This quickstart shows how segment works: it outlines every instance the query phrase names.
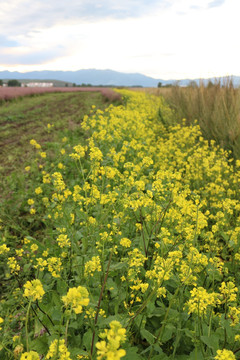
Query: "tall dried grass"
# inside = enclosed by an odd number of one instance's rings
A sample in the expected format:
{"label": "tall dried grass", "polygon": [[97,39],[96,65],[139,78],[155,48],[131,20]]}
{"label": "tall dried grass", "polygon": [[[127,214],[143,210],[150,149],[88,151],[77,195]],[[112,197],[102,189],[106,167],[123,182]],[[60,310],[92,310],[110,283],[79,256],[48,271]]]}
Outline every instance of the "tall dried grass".
{"label": "tall dried grass", "polygon": [[157,89],[155,93],[164,97],[174,112],[176,120],[180,122],[185,118],[188,125],[197,120],[202,130],[204,136],[209,140],[213,139],[221,146],[228,150],[231,150],[235,158],[240,158],[240,89],[234,87],[230,78],[222,84],[220,80],[207,86],[200,84],[200,86],[183,88],[178,86],[174,86],[170,88]]}

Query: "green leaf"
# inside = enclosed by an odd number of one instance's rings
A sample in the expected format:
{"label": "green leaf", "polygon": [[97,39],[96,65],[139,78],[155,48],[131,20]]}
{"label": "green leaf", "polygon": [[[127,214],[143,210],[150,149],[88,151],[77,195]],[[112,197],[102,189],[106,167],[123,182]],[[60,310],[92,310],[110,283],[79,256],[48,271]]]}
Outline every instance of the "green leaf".
{"label": "green leaf", "polygon": [[115,320],[119,321],[122,325],[123,326],[125,326],[120,315],[112,316],[112,315],[105,318],[99,318],[98,323],[98,325],[101,325],[101,329],[103,326],[104,328],[109,325],[110,322]]}
{"label": "green leaf", "polygon": [[201,351],[197,349],[194,349],[191,353],[189,357],[186,357],[186,360],[204,360],[204,359],[203,355]]}
{"label": "green leaf", "polygon": [[166,342],[172,338],[173,333],[175,329],[175,327],[171,324],[170,324],[166,325],[166,326],[163,333],[162,340],[163,343]]}
{"label": "green leaf", "polygon": [[151,356],[151,360],[165,360],[169,359],[167,355],[163,353],[162,355],[156,355],[152,357]]}
{"label": "green leaf", "polygon": [[[88,352],[89,350],[90,352],[91,347],[92,339],[93,334],[91,329],[87,329],[89,330],[83,335],[83,344]],[[96,342],[96,338],[95,336],[95,340]]]}
{"label": "green leaf", "polygon": [[26,272],[31,268],[32,264],[31,263],[29,264],[25,264],[23,267],[23,272],[25,273]]}
{"label": "green leaf", "polygon": [[208,346],[210,348],[214,350],[217,350],[219,347],[219,337],[215,335],[211,335],[210,337],[206,336],[201,336],[201,338],[202,342]]}
{"label": "green leaf", "polygon": [[71,355],[74,356],[81,355],[87,357],[88,355],[88,353],[86,351],[82,350],[81,350],[78,348],[71,348]]}
{"label": "green leaf", "polygon": [[126,350],[126,354],[123,358],[123,360],[140,360],[144,359],[140,356],[142,355],[137,354],[138,348],[136,347],[131,347],[127,349],[124,350]]}
{"label": "green leaf", "polygon": [[61,306],[62,304],[59,294],[55,291],[53,290],[51,293],[51,299],[53,304],[56,305]]}
{"label": "green leaf", "polygon": [[155,340],[155,336],[148,331],[149,330],[143,329],[140,332],[140,333],[142,337],[142,338],[147,340],[149,344],[153,344]]}
{"label": "green leaf", "polygon": [[111,297],[113,298],[117,296],[118,294],[118,289],[116,283],[112,280],[114,279],[110,278],[107,281],[106,288],[109,292],[110,290]]}
{"label": "green leaf", "polygon": [[82,232],[80,231],[76,231],[75,235],[75,239],[76,241],[80,240],[83,236]]}
{"label": "green leaf", "polygon": [[224,319],[222,315],[221,324],[226,331],[227,335],[227,337],[233,339],[234,335],[233,329],[230,324],[230,320],[228,319]]}
{"label": "green leaf", "polygon": [[31,341],[31,349],[32,349],[37,352],[41,354],[43,354],[47,352],[48,350],[48,343],[46,334],[44,334],[44,335]]}
{"label": "green leaf", "polygon": [[42,330],[43,326],[37,318],[35,318],[34,325],[34,335],[37,336],[40,332]]}
{"label": "green leaf", "polygon": [[61,309],[54,308],[51,313],[51,317],[53,321],[59,321],[61,320],[61,316],[62,314]]}
{"label": "green leaf", "polygon": [[127,262],[119,262],[115,264],[112,264],[110,270],[110,271],[119,270],[127,268]]}
{"label": "green leaf", "polygon": [[57,292],[61,295],[66,295],[68,288],[67,284],[64,280],[60,279],[58,279],[57,282]]}
{"label": "green leaf", "polygon": [[69,328],[78,329],[79,327],[79,323],[76,321],[72,321],[71,323],[70,321]]}

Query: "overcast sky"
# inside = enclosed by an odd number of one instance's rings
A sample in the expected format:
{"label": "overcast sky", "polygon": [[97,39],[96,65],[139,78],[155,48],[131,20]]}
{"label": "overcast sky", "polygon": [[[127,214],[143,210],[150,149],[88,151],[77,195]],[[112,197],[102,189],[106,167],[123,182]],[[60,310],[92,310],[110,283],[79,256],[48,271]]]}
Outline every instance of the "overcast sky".
{"label": "overcast sky", "polygon": [[109,69],[125,72],[137,72],[160,79],[177,79],[232,75],[240,75],[240,36],[239,26],[240,0],[68,0],[1,0],[0,9],[0,70],[19,71],[23,72],[37,70],[75,70],[92,68],[101,69]]}

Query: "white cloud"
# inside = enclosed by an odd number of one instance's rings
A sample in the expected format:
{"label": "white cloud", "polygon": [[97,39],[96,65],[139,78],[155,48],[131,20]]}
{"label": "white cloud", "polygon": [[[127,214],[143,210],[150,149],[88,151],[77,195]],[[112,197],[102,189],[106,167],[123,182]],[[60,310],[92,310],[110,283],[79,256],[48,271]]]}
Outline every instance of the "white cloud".
{"label": "white cloud", "polygon": [[[26,23],[19,17],[16,27],[12,26],[11,30],[5,32],[6,36],[12,34],[11,40],[15,40],[19,45],[15,50],[11,47],[11,60],[9,64],[11,69],[23,71],[44,69],[73,70],[85,68],[111,69],[128,72],[140,72],[158,78],[189,78],[215,76],[231,74],[239,75],[240,50],[238,36],[238,0],[215,1],[205,0],[186,0],[152,1],[147,13],[143,15],[147,2],[143,0],[139,2],[141,9],[134,18],[133,10],[137,3],[135,0],[118,2],[108,0],[102,1],[94,1],[95,8],[101,11],[92,15],[95,20],[89,21],[86,15],[90,10],[86,8],[85,16],[80,22],[73,14],[74,6],[90,4],[85,1],[73,1],[73,6],[63,12],[65,1],[45,1],[39,2],[32,2],[25,14]],[[23,4],[29,5],[28,0],[13,0],[9,9],[20,9]],[[35,17],[29,20],[30,15],[39,9],[42,18],[34,24]],[[12,35],[19,25],[24,30],[15,36]],[[44,20],[45,13],[41,12],[44,7],[49,7],[49,12]],[[132,16],[123,16],[128,7]],[[0,13],[8,11],[6,7],[1,5]],[[2,61],[1,69],[6,69],[7,63]],[[51,15],[54,8],[57,12],[51,21]],[[37,66],[37,55],[41,61]],[[11,19],[17,19],[16,13]],[[3,25],[0,29],[3,34]],[[114,16],[114,10],[118,16]]]}

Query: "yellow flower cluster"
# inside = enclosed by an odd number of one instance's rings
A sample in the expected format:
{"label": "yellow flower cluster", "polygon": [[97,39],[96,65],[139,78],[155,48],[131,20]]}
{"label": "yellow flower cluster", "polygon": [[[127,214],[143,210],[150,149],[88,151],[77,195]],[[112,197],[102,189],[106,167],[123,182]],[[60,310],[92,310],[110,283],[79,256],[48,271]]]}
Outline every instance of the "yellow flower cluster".
{"label": "yellow flower cluster", "polygon": [[139,274],[144,263],[147,259],[140,251],[139,249],[135,248],[135,249],[131,251],[128,253],[129,257],[129,264],[128,277],[129,281],[134,282],[137,280],[137,274]]}
{"label": "yellow flower cluster", "polygon": [[37,262],[35,266],[34,264],[34,268],[39,269],[41,271],[42,271],[46,268],[48,264],[46,260],[42,258],[36,258],[36,262]]}
{"label": "yellow flower cluster", "polygon": [[89,294],[86,288],[81,286],[77,286],[79,287],[74,287],[69,289],[67,295],[63,296],[62,299],[63,302],[65,307],[68,308],[70,307],[76,314],[78,314],[82,312],[82,307],[88,305],[90,300],[89,298]]}
{"label": "yellow flower cluster", "polygon": [[[0,324],[2,324],[4,322],[3,318],[0,317]],[[2,330],[2,327],[0,325],[0,330]]]}
{"label": "yellow flower cluster", "polygon": [[95,161],[101,161],[103,157],[103,155],[101,151],[98,147],[93,146],[93,147],[90,148],[90,160]]}
{"label": "yellow flower cluster", "polygon": [[45,158],[46,158],[46,152],[39,152],[40,157]]}
{"label": "yellow flower cluster", "polygon": [[48,271],[51,273],[53,277],[58,278],[60,277],[60,275],[62,268],[62,263],[60,258],[56,257],[49,257],[47,260],[48,267]]}
{"label": "yellow flower cluster", "polygon": [[131,240],[127,238],[123,238],[120,240],[120,244],[124,247],[129,248],[131,245]]}
{"label": "yellow flower cluster", "polygon": [[17,260],[13,257],[9,257],[7,263],[9,267],[12,274],[18,274],[19,270],[20,272],[20,267],[18,263],[17,264]]}
{"label": "yellow flower cluster", "polygon": [[69,239],[67,235],[63,234],[60,234],[57,238],[57,242],[59,246],[59,247],[63,248],[64,247],[69,247],[71,244]]}
{"label": "yellow flower cluster", "polygon": [[219,289],[222,295],[223,301],[224,302],[233,302],[235,301],[237,297],[236,293],[238,292],[238,289],[232,281],[227,282],[229,283],[222,282],[221,286]]}
{"label": "yellow flower cluster", "polygon": [[28,351],[30,352],[26,352],[22,354],[20,360],[39,360],[40,358],[37,352],[33,351]]}
{"label": "yellow flower cluster", "polygon": [[154,263],[153,269],[146,272],[146,277],[150,279],[154,279],[156,280],[158,285],[160,285],[163,281],[168,280],[170,278],[174,263],[171,257],[167,259],[162,258],[161,256],[157,256]]}
{"label": "yellow flower cluster", "polygon": [[37,141],[33,139],[31,141],[30,139],[30,144],[36,148],[36,149],[40,149],[41,147],[41,145],[37,143]]}
{"label": "yellow flower cluster", "polygon": [[92,259],[87,262],[86,262],[85,266],[84,275],[87,276],[93,276],[95,271],[101,272],[101,264],[99,256],[93,256]]}
{"label": "yellow flower cluster", "polygon": [[85,151],[88,149],[80,145],[78,145],[74,147],[74,149],[75,153],[71,153],[69,156],[73,159],[75,160],[79,160],[79,159],[84,157],[85,155]]}
{"label": "yellow flower cluster", "polygon": [[117,321],[113,321],[108,325],[110,325],[110,329],[105,329],[104,333],[101,333],[100,336],[103,339],[107,339],[96,343],[97,353],[97,360],[119,360],[124,356],[126,355],[126,351],[123,349],[119,349],[120,345],[126,340],[126,329],[122,328],[121,323]]}
{"label": "yellow flower cluster", "polygon": [[187,303],[188,310],[188,314],[195,313],[200,316],[202,316],[207,313],[206,312],[206,311],[209,306],[214,307],[218,301],[217,300],[217,294],[215,293],[209,293],[202,287],[198,287],[190,291],[191,295],[190,299]]}
{"label": "yellow flower cluster", "polygon": [[67,348],[65,343],[64,339],[57,340],[56,338],[50,345],[49,350],[46,356],[46,359],[67,360],[71,360],[70,355],[70,353]]}
{"label": "yellow flower cluster", "polygon": [[217,355],[213,358],[216,360],[236,360],[236,358],[234,354],[231,350],[224,349],[222,350],[217,350]]}
{"label": "yellow flower cluster", "polygon": [[6,244],[2,244],[4,245],[0,245],[0,255],[3,255],[9,252],[10,250],[11,249],[7,247]]}
{"label": "yellow flower cluster", "polygon": [[59,191],[59,192],[64,190],[66,186],[63,179],[62,174],[59,172],[54,172],[52,176],[53,180],[53,184],[57,191]]}
{"label": "yellow flower cluster", "polygon": [[23,296],[27,297],[29,300],[33,301],[37,300],[41,300],[45,292],[42,285],[41,281],[37,279],[34,280],[30,281],[27,281],[26,285],[25,283],[24,285],[24,292]]}
{"label": "yellow flower cluster", "polygon": [[43,191],[41,187],[37,187],[35,190],[35,193],[38,195],[42,193]]}

